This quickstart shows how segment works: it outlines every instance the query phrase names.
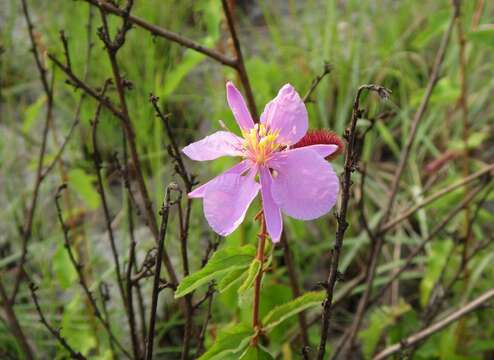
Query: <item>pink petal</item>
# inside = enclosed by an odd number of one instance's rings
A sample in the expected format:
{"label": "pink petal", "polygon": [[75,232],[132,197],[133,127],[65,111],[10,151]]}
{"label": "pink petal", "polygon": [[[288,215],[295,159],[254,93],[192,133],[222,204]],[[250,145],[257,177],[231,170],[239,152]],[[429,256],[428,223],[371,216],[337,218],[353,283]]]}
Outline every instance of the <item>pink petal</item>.
{"label": "pink petal", "polygon": [[292,150],[278,153],[268,165],[276,171],[273,175],[272,192],[273,199],[282,210],[288,215],[300,220],[309,220],[317,218],[329,212],[336,202],[339,189],[339,181],[330,164],[315,151],[310,149],[299,148]]}
{"label": "pink petal", "polygon": [[[248,160],[244,160],[226,171],[219,175],[220,176],[227,174],[241,174],[246,171],[249,167],[249,162]],[[203,198],[207,187],[209,184],[215,180],[215,178],[213,178],[213,179],[206,183],[200,186],[189,193],[188,192],[188,197],[191,198]]]}
{"label": "pink petal", "polygon": [[308,149],[316,151],[319,155],[325,158],[332,154],[339,149],[337,145],[327,144],[318,144],[314,145],[311,145],[302,147],[297,149]]}
{"label": "pink petal", "polygon": [[239,126],[243,130],[247,130],[251,129],[254,125],[251,115],[247,107],[243,97],[239,90],[234,86],[232,82],[227,82],[226,86],[227,94],[227,100],[230,107]]}
{"label": "pink petal", "polygon": [[280,209],[273,200],[271,192],[272,181],[273,181],[271,174],[268,168],[264,167],[260,167],[260,173],[261,191],[263,207],[267,230],[273,242],[279,242],[281,235],[283,226],[281,213]]}
{"label": "pink petal", "polygon": [[210,182],[206,189],[203,202],[204,212],[206,219],[213,230],[222,236],[226,236],[233,232],[242,222],[250,204],[259,192],[260,186],[254,179],[255,172],[252,172],[245,176],[237,174],[226,174],[218,176]]}
{"label": "pink petal", "polygon": [[193,160],[200,161],[214,160],[222,156],[240,156],[243,139],[232,133],[227,131],[218,131],[200,140],[189,145],[182,149],[183,154],[184,153]]}
{"label": "pink petal", "polygon": [[272,129],[279,131],[279,139],[282,144],[288,145],[293,144],[300,140],[306,134],[308,127],[308,116],[306,107],[296,90],[289,84],[285,84],[280,90],[276,98],[271,101],[267,104],[261,117],[261,123]]}

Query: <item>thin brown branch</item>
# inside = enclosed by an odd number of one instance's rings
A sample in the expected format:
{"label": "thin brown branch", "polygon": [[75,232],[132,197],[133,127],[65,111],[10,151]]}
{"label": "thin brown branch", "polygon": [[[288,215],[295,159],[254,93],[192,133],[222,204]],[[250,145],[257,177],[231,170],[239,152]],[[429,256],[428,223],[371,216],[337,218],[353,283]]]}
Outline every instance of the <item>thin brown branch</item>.
{"label": "thin brown branch", "polygon": [[158,298],[160,290],[160,278],[162,258],[164,254],[165,242],[167,230],[169,213],[170,208],[173,204],[170,198],[171,191],[176,190],[178,185],[171,183],[166,189],[164,200],[160,211],[161,219],[160,231],[158,247],[158,252],[156,256],[154,277],[150,315],[148,335],[146,346],[146,360],[150,360],[153,359],[153,350],[156,320],[157,312]]}
{"label": "thin brown branch", "polygon": [[170,116],[165,115],[161,110],[159,106],[159,98],[152,94],[150,94],[149,98],[157,115],[161,120],[164,126],[166,133],[171,145],[171,155],[176,164],[176,170],[179,175],[182,179],[185,185],[187,193],[191,191],[194,184],[193,176],[189,174],[184,164],[183,157],[178,145],[172,128],[169,121]]}
{"label": "thin brown branch", "polygon": [[257,346],[259,339],[259,337],[262,333],[262,324],[259,318],[259,311],[261,296],[261,290],[263,271],[265,246],[267,235],[268,237],[265,220],[264,213],[261,212],[258,218],[260,223],[260,230],[258,234],[258,246],[257,250],[256,259],[260,263],[258,272],[255,278],[254,287],[254,292],[252,318],[252,326],[254,330],[255,334],[252,340],[252,346]]}
{"label": "thin brown branch", "polygon": [[[195,356],[198,359],[203,352],[204,350],[204,342],[208,325],[212,317],[212,305],[214,292],[214,288],[211,284],[208,289],[207,296],[204,298],[208,300],[208,306],[206,316],[204,320],[198,340],[198,344]],[[197,308],[198,304],[196,304]]]}
{"label": "thin brown branch", "polygon": [[255,122],[259,121],[258,117],[257,108],[255,103],[254,94],[252,90],[243,57],[239,39],[235,26],[234,15],[233,11],[230,6],[228,0],[222,0],[223,9],[227,22],[230,34],[236,54],[234,63],[234,67],[237,72],[244,89],[247,100],[247,103],[251,114]]}
{"label": "thin brown branch", "polygon": [[[121,344],[115,336],[112,331],[110,324],[105,320],[87,283],[83,271],[83,267],[77,260],[72,250],[69,237],[69,228],[65,225],[62,214],[62,209],[59,203],[61,192],[68,186],[64,185],[60,186],[55,197],[55,203],[57,211],[57,217],[63,232],[64,245],[67,251],[70,261],[77,273],[79,283],[81,286],[90,304],[94,314],[104,327],[110,339],[128,359],[132,359],[132,357],[129,353]],[[101,109],[101,105],[99,105],[97,111]]]}
{"label": "thin brown branch", "polygon": [[333,68],[331,64],[326,62],[325,61],[322,73],[316,76],[313,80],[308,90],[304,96],[303,95],[302,101],[305,103],[311,102],[311,96],[321,81],[326,75],[330,74]]}
{"label": "thin brown branch", "polygon": [[417,211],[425,207],[433,202],[455,190],[468,184],[479,179],[488,174],[494,174],[494,164],[490,164],[477,172],[466,177],[462,179],[455,183],[443,188],[435,193],[429,196],[423,200],[419,203],[411,207],[400,215],[384,224],[380,229],[380,233],[384,233],[388,231],[399,223],[407,219]]}
{"label": "thin brown branch", "polygon": [[345,151],[344,170],[341,191],[341,202],[336,214],[337,224],[335,243],[331,251],[331,258],[330,269],[327,281],[324,285],[326,292],[326,298],[323,303],[323,309],[321,329],[321,335],[318,349],[317,360],[324,360],[332,310],[332,304],[336,282],[339,277],[339,273],[338,269],[340,254],[343,242],[345,232],[349,225],[346,220],[346,216],[350,198],[351,176],[357,165],[358,160],[356,150],[357,134],[356,127],[358,119],[361,117],[360,100],[361,96],[364,91],[372,91],[377,93],[381,98],[386,99],[389,97],[390,91],[380,86],[371,84],[360,86],[358,90],[354,101],[350,125],[345,132],[345,137],[347,144]]}
{"label": "thin brown branch", "polygon": [[47,99],[45,121],[43,126],[41,146],[39,152],[34,186],[30,205],[24,223],[22,230],[22,246],[21,255],[15,277],[13,291],[11,297],[11,302],[14,303],[20,286],[24,269],[24,264],[27,258],[28,244],[32,234],[32,228],[39,195],[39,191],[43,180],[42,171],[47,145],[48,132],[52,117],[53,105],[53,93],[54,75],[52,72],[51,82],[49,83],[46,69],[43,65],[34,34],[34,27],[32,22],[30,16],[26,0],[21,0],[22,6],[25,19],[27,24],[29,36],[31,43],[33,56],[37,67],[44,92]]}
{"label": "thin brown branch", "polygon": [[23,352],[25,357],[29,360],[35,359],[33,352],[24,332],[20,324],[12,304],[9,299],[5,288],[2,280],[2,276],[0,273],[0,294],[1,306],[5,312],[7,322],[13,335]]}
{"label": "thin brown branch", "polygon": [[[236,64],[236,61],[212,49],[207,48],[181,35],[155,25],[149,23],[142,19],[132,15],[128,15],[128,20],[130,23],[148,31],[155,36],[161,37],[176,43],[184,47],[189,48],[205,55],[215,60],[224,65],[235,68]],[[119,16],[125,16],[125,11],[113,5],[106,1],[96,0],[84,0],[87,2],[104,10],[109,13]]]}
{"label": "thin brown branch", "polygon": [[[134,1],[128,1],[126,8],[123,13],[123,23],[114,40],[111,40],[106,20],[106,14],[105,10],[100,8],[104,26],[100,32],[100,36],[105,45],[110,62],[119,100],[120,107],[120,111],[123,116],[122,126],[126,136],[129,147],[131,157],[135,170],[138,187],[143,200],[148,225],[155,238],[158,243],[159,235],[158,227],[152,204],[143,175],[136,142],[136,138],[128,108],[125,95],[125,83],[120,71],[120,68],[117,59],[117,53],[124,43],[126,34],[130,27],[130,11]],[[169,276],[172,283],[177,283],[178,281],[172,262],[166,250],[163,255],[163,261]]]}
{"label": "thin brown branch", "polygon": [[[435,59],[433,67],[424,95],[412,121],[408,136],[404,147],[401,152],[399,162],[391,183],[387,203],[384,209],[383,215],[377,227],[377,234],[382,224],[387,221],[393,209],[397,193],[399,189],[402,176],[408,161],[415,139],[419,125],[426,111],[433,91],[438,81],[442,64],[457,15],[456,7],[452,12],[448,27],[443,36],[438,50]],[[357,309],[348,339],[348,351],[352,349],[359,329],[363,319],[372,290],[378,262],[385,240],[383,235],[379,235],[371,248],[369,256],[366,280],[366,288],[358,304]]]}
{"label": "thin brown branch", "polygon": [[39,316],[40,320],[47,329],[60,344],[64,348],[68,351],[72,359],[84,360],[87,358],[80,353],[81,352],[76,351],[70,346],[62,335],[61,335],[59,330],[53,328],[47,321],[40,307],[36,293],[37,287],[34,283],[31,283],[29,287],[30,288],[31,296],[36,308],[36,310]]}
{"label": "thin brown branch", "polygon": [[52,171],[56,164],[60,161],[64,151],[72,136],[75,129],[78,125],[80,120],[80,111],[83,97],[81,95],[81,99],[79,102],[77,107],[76,112],[75,118],[69,130],[69,131],[65,137],[63,142],[56,154],[48,166],[43,170],[41,177],[42,180]]}
{"label": "thin brown branch", "polygon": [[375,356],[372,360],[379,360],[384,359],[431,336],[441,330],[475,310],[494,298],[494,289],[491,289],[465,305],[461,307],[449,315],[426,328],[402,340],[398,343],[388,347]]}
{"label": "thin brown branch", "polygon": [[[467,71],[467,62],[465,53],[466,43],[461,12],[461,0],[455,0],[455,5],[457,9],[458,13],[456,20],[459,49],[460,81],[460,93],[458,101],[461,109],[462,125],[462,130],[463,152],[461,160],[463,177],[468,177],[470,172],[470,151],[468,146],[469,134],[468,100]],[[474,239],[472,232],[472,226],[470,222],[470,206],[464,208],[464,222],[463,226],[464,230],[462,258],[463,277],[464,277],[463,287],[467,289],[470,276],[466,262],[470,248]],[[456,335],[460,347],[465,344],[465,324],[463,319],[459,323]],[[469,186],[465,184],[464,191],[464,196],[468,196]]]}
{"label": "thin brown branch", "polygon": [[[132,347],[135,359],[139,358],[139,348],[135,326],[135,319],[129,308],[128,297],[125,291],[119,259],[118,252],[116,248],[111,221],[111,217],[107,203],[106,196],[101,173],[101,156],[98,148],[97,135],[97,126],[100,119],[96,116],[93,122],[92,131],[94,165],[96,170],[99,194],[102,201],[104,215],[110,243],[115,269],[117,282],[120,293],[121,299],[123,303],[130,330]],[[100,32],[100,36],[105,44],[112,67],[114,79],[119,97],[120,105],[120,110],[125,117],[124,126],[124,132],[130,125],[130,120],[125,99],[123,79],[121,78],[116,56],[117,52],[123,44],[125,40],[125,35],[129,28],[128,23],[124,19],[122,27],[118,32],[115,40],[111,43],[108,27],[106,20],[106,14],[102,11],[101,15],[104,26]],[[133,3],[129,0],[127,11],[130,12]],[[144,184],[143,194],[146,190]],[[140,168],[136,170],[140,174]],[[105,95],[102,91],[101,95]]]}
{"label": "thin brown branch", "polygon": [[479,192],[483,190],[488,184],[487,182],[469,192],[465,198],[447,214],[443,220],[431,230],[429,234],[407,257],[404,261],[404,263],[391,277],[379,291],[368,303],[369,305],[375,303],[385,292],[391,285],[393,281],[397,279],[412,263],[414,259],[425,247],[425,245],[435,238],[455,216],[471,203]]}

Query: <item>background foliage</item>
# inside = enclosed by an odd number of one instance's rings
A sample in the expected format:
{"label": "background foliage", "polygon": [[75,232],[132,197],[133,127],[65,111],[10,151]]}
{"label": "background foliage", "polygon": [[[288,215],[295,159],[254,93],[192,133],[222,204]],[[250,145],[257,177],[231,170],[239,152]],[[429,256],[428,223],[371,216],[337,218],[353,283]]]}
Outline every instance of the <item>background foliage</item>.
{"label": "background foliage", "polygon": [[[450,1],[315,1],[236,1],[236,23],[258,110],[288,81],[303,95],[327,62],[334,68],[317,87],[308,106],[311,128],[329,128],[342,135],[349,120],[357,87],[365,83],[377,83],[393,90],[390,100],[383,102],[373,95],[365,99],[366,118],[358,123],[364,130],[379,113],[391,114],[375,121],[362,149],[361,162],[366,164],[365,209],[371,228],[379,221],[397,162],[410,130],[411,121],[425,91],[436,51],[452,12]],[[85,96],[80,107],[80,120],[58,164],[42,183],[24,270],[39,287],[37,294],[46,319],[60,331],[74,349],[91,358],[112,358],[111,342],[90,311],[63,243],[63,234],[57,220],[54,196],[61,183],[69,184],[62,202],[65,222],[70,225],[73,245],[99,302],[99,285],[108,283],[109,297],[106,306],[114,333],[128,348],[128,330],[118,293],[92,157],[91,122],[98,103]],[[463,1],[461,18],[465,34],[468,128],[465,134],[460,102],[462,93],[458,35],[454,29],[444,60],[442,71],[417,134],[400,187],[392,218],[429,196],[494,162],[492,97],[494,85],[494,7],[492,1]],[[219,118],[232,130],[236,126],[225,100],[225,80],[238,81],[235,72],[192,50],[154,36],[139,28],[131,29],[118,56],[122,73],[132,84],[127,99],[144,175],[156,211],[162,202],[166,185],[172,181],[180,182],[166,147],[170,143],[149,99],[150,92],[158,96],[181,147],[219,128]],[[10,294],[22,249],[20,232],[31,199],[47,101],[42,90],[19,0],[2,0],[0,16],[0,175],[0,267],[2,282]],[[309,224],[285,218],[286,234],[305,301],[292,315],[293,302],[280,309],[274,308],[293,299],[282,246],[276,246],[262,288],[261,317],[271,326],[265,348],[273,358],[292,359],[302,356],[296,312],[305,309],[311,346],[319,343],[322,294],[318,282],[326,281],[336,222],[330,214]],[[111,74],[111,65],[96,30],[102,24],[98,12],[83,1],[28,1],[39,51],[46,67],[54,77],[54,108],[44,165],[53,161],[74,120],[82,92],[66,84],[66,76],[52,65],[46,54],[64,58],[58,32],[63,29],[68,38],[74,73],[87,75],[87,83],[100,87]],[[371,358],[375,352],[420,329],[427,306],[453,278],[461,264],[466,225],[464,211],[435,236],[393,286],[365,316],[358,338],[360,357]],[[137,1],[131,13],[147,21],[186,36],[206,46],[230,54],[232,47],[220,1]],[[330,351],[335,348],[352,319],[364,285],[349,288],[366,268],[371,242],[359,218],[360,176],[354,174],[346,235],[339,269],[347,282],[339,282],[329,341]],[[230,284],[215,276],[205,279],[194,294],[196,303],[208,290],[207,282],[215,277],[220,290],[213,296],[211,319],[205,333],[205,348],[238,359],[238,347],[250,335],[251,290],[240,281]],[[413,353],[417,359],[485,359],[494,357],[494,310],[485,307],[430,337]],[[406,257],[463,198],[466,190],[463,186],[413,214],[389,232],[379,260],[375,288],[385,283]],[[112,159],[115,153],[122,156],[122,136],[118,120],[109,111],[102,111],[98,133],[106,191],[121,264],[127,264],[129,241],[126,190]],[[227,238],[218,239],[204,220],[199,200],[193,203],[187,250],[192,273],[200,269],[208,246],[219,243],[219,248],[255,246],[258,227],[253,219],[260,205],[251,210],[241,228]],[[444,311],[459,307],[493,286],[492,248],[487,247],[470,260],[464,275],[457,280],[445,300]],[[14,307],[21,326],[40,358],[63,358],[68,354],[39,321],[26,280],[22,282]],[[161,292],[156,330],[156,358],[180,359],[184,321],[171,290]],[[494,194],[486,192],[481,206],[471,206],[471,243],[492,242]],[[177,210],[171,209],[166,245],[176,269],[182,269]],[[0,357],[20,358],[24,357],[3,313],[0,328]],[[142,264],[154,241],[141,217],[135,216],[137,264]],[[204,166],[187,162],[185,166],[203,182],[227,167],[230,161],[221,159]],[[152,277],[140,280],[146,310],[151,302]],[[195,325],[199,330],[208,312],[205,303],[196,312]],[[240,277],[250,267],[247,261],[231,278]],[[121,24],[117,17],[109,17],[112,32]],[[342,172],[343,157],[333,163],[338,174]],[[261,358],[267,354],[246,354],[245,358]],[[116,100],[117,92],[112,88],[107,95]],[[447,158],[441,166],[430,163]],[[191,358],[197,344],[193,338]],[[88,42],[92,48],[88,58]]]}

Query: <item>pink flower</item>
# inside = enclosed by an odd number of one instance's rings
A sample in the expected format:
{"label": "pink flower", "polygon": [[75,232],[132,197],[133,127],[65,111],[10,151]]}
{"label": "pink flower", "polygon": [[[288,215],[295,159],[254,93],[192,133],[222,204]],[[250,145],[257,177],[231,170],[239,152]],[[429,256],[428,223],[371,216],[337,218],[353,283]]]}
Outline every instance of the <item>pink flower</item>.
{"label": "pink flower", "polygon": [[[230,234],[241,224],[251,203],[260,191],[267,230],[274,243],[278,242],[282,232],[282,212],[296,219],[305,220],[315,219],[329,212],[336,202],[339,186],[338,178],[325,158],[339,150],[339,146],[334,144],[318,144],[292,148],[306,135],[308,127],[308,114],[304,103],[293,87],[287,84],[282,87],[276,97],[267,104],[261,116],[259,124],[255,124],[240,93],[230,81],[226,86],[228,103],[243,134],[242,138],[228,131],[219,131],[185,147],[183,151],[191,160],[204,161],[213,160],[223,156],[239,156],[243,161],[188,194],[192,198],[202,198],[205,217],[214,231],[223,236]],[[259,173],[259,184],[256,180]]]}

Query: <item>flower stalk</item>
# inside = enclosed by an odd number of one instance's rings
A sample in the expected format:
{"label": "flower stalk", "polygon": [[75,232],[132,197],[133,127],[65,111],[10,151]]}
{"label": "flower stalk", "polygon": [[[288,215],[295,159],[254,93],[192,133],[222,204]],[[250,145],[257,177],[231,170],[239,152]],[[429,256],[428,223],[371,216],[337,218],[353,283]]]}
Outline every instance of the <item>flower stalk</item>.
{"label": "flower stalk", "polygon": [[260,264],[260,267],[255,279],[254,288],[253,311],[253,326],[255,334],[252,340],[252,345],[257,346],[259,337],[262,333],[262,325],[259,319],[260,293],[263,273],[264,255],[266,239],[268,235],[266,227],[265,217],[262,210],[256,217],[260,223],[260,230],[258,234],[258,245],[256,257]]}

